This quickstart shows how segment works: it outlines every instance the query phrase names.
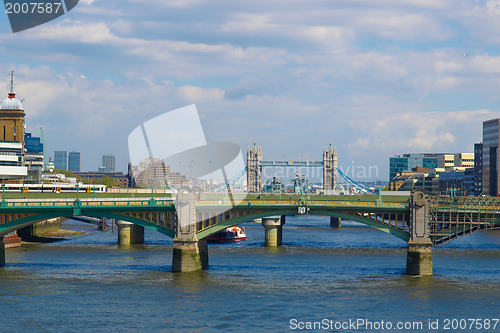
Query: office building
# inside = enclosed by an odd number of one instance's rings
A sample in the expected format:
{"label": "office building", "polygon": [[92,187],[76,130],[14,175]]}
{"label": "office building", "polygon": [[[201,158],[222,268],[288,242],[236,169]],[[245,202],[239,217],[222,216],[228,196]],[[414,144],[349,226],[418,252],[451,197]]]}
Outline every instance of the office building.
{"label": "office building", "polygon": [[80,172],[81,170],[81,159],[80,152],[73,152],[75,151],[68,153],[68,170],[74,173],[76,172]]}
{"label": "office building", "polygon": [[478,196],[482,195],[482,171],[483,165],[482,161],[483,155],[483,143],[476,143],[474,146],[474,195]]}
{"label": "office building", "polygon": [[90,182],[97,183],[102,180],[103,177],[109,177],[114,179],[115,186],[128,187],[130,186],[129,180],[128,176],[120,172],[102,172],[88,171],[86,172],[75,172],[75,175],[83,178]]}
{"label": "office building", "polygon": [[104,167],[103,173],[104,172],[115,172],[115,156],[113,155],[103,155],[102,158],[102,167]]}
{"label": "office building", "polygon": [[55,151],[54,154],[54,168],[58,170],[68,170],[68,162],[67,158],[68,156],[67,151]]}
{"label": "office building", "polygon": [[437,167],[440,168],[446,168],[453,167],[455,164],[455,158],[454,154],[442,154],[438,156],[438,163]]}
{"label": "office building", "polygon": [[393,179],[399,173],[406,171],[410,171],[417,167],[430,168],[434,168],[438,167],[438,157],[444,154],[430,153],[420,153],[416,154],[403,154],[403,156],[390,157],[389,180]]}
{"label": "office building", "polygon": [[24,157],[25,165],[27,168],[27,176],[25,179],[24,183],[29,184],[38,184],[42,183],[42,173],[44,169],[44,161],[43,154],[38,154],[34,153],[26,152]]}
{"label": "office building", "polygon": [[36,154],[43,154],[43,143],[42,143],[40,138],[38,137],[33,137],[31,133],[25,133],[24,136],[24,140],[25,148],[26,152]]}
{"label": "office building", "polygon": [[43,143],[39,137],[33,137],[31,133],[24,133],[24,145],[25,149],[24,162],[27,169],[27,176],[24,183],[33,184],[42,183],[42,177],[41,177],[44,167]]}
{"label": "office building", "polygon": [[442,154],[438,156],[438,168],[463,167],[464,168],[474,168],[474,153],[456,153],[454,154]]}
{"label": "office building", "polygon": [[453,154],[441,153],[419,153],[415,154],[403,154],[403,156],[390,157],[390,181],[401,172],[414,170],[417,168],[439,168],[443,169],[452,168],[473,168],[475,163],[474,158],[474,153],[457,153]]}
{"label": "office building", "polygon": [[11,71],[11,84],[8,96],[0,105],[0,182],[5,183],[21,183],[27,175],[27,169],[24,164],[24,118],[25,114],[21,102],[16,98],[16,94],[14,88],[13,77],[14,73]]}
{"label": "office building", "polygon": [[499,133],[500,118],[483,121],[483,139],[482,180],[482,191],[483,195],[497,196],[499,192],[498,161]]}

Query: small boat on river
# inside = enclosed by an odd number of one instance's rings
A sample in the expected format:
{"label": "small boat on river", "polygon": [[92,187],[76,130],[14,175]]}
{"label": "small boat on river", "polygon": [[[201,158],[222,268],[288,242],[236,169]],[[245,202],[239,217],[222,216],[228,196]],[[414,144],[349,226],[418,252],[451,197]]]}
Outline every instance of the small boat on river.
{"label": "small boat on river", "polygon": [[245,227],[240,227],[235,226],[227,228],[224,230],[216,233],[208,237],[207,241],[211,243],[225,243],[241,241],[246,239]]}

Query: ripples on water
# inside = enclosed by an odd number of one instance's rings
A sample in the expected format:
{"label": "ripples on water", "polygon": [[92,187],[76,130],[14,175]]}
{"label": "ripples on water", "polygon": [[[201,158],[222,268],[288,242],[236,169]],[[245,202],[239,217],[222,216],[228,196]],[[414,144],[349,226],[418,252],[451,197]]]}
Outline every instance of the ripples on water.
{"label": "ripples on water", "polygon": [[19,248],[6,250],[7,266],[0,270],[0,331],[128,332],[132,331],[175,332],[237,331],[283,332],[290,331],[289,321],[293,318],[303,321],[338,320],[365,318],[374,321],[423,321],[448,318],[498,318],[500,263],[500,231],[481,232],[463,237],[433,249],[434,276],[422,278],[405,276],[406,243],[388,234],[345,221],[342,229],[330,229],[326,217],[287,217],[283,233],[284,247],[273,249],[263,247],[264,228],[258,224],[246,223],[248,240],[237,244],[209,245],[210,269],[202,273],[171,274],[172,241],[159,233],[146,230],[146,244],[124,247],[116,246],[117,233],[96,231],[93,226],[67,221],[65,228],[86,231],[85,235],[50,244],[26,244]]}

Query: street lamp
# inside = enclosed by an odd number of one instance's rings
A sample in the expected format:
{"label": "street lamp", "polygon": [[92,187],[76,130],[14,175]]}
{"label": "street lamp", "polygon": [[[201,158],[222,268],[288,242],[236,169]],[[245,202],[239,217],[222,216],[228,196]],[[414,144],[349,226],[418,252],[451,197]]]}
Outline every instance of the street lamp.
{"label": "street lamp", "polygon": [[193,160],[191,160],[190,167],[190,174],[191,172],[190,179],[190,187],[193,188],[193,171],[192,167],[193,163]]}
{"label": "street lamp", "polygon": [[179,161],[180,166],[179,171],[180,184],[179,188],[182,188],[182,161]]}
{"label": "street lamp", "polygon": [[212,161],[209,161],[209,175],[210,173],[209,180],[209,192],[211,192],[212,180],[212,172],[211,165]]}

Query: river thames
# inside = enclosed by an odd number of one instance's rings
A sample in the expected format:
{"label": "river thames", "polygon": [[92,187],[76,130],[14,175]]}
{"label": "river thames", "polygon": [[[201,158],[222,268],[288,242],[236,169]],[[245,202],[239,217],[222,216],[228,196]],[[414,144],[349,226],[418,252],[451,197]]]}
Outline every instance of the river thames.
{"label": "river thames", "polygon": [[395,237],[374,229],[343,221],[343,228],[331,230],[328,217],[287,217],[283,232],[283,247],[273,249],[264,247],[264,229],[260,224],[246,223],[247,241],[234,244],[209,244],[210,269],[199,273],[170,273],[173,242],[164,235],[145,229],[145,244],[128,247],[117,247],[117,231],[98,232],[94,226],[69,220],[62,224],[66,229],[86,232],[62,241],[45,244],[25,244],[20,248],[6,249],[6,266],[0,269],[0,332],[34,332],[243,332],[292,332],[316,325],[314,331],[337,332],[500,332],[500,322],[494,326],[499,317],[500,282],[500,231],[482,231],[433,248],[434,277],[405,277],[406,243]]}

